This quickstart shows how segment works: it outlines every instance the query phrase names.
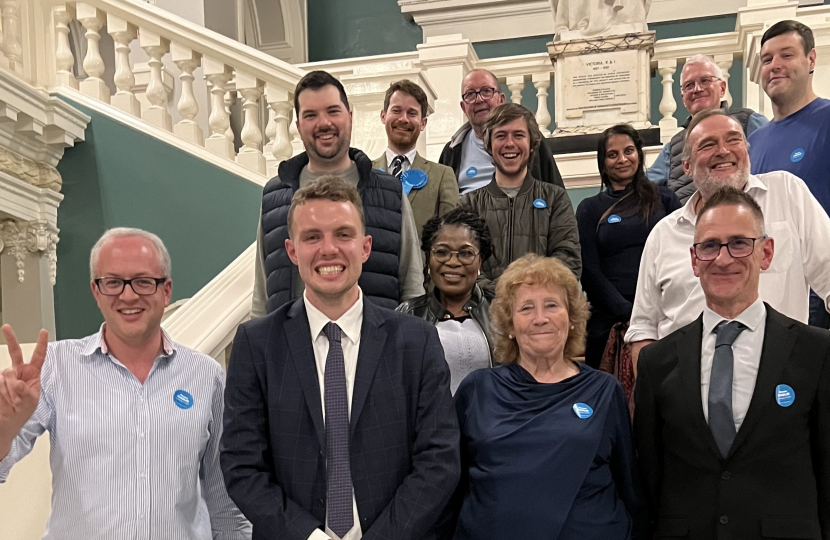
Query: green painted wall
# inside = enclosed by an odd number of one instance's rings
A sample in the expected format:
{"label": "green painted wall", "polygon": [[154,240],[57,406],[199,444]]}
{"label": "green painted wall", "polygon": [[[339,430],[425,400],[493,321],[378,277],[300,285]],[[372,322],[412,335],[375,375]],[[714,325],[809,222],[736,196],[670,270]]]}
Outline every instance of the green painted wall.
{"label": "green painted wall", "polygon": [[95,332],[102,320],[89,288],[89,253],[94,243],[106,229],[119,226],[139,227],[158,234],[168,247],[173,263],[173,300],[191,297],[221,271],[254,241],[261,196],[260,187],[87,108],[66,100],[92,118],[85,134],[86,140],[67,150],[57,169],[62,174],[64,199],[59,210],[60,241],[57,247],[58,261],[55,301],[57,335],[59,339],[80,337]]}

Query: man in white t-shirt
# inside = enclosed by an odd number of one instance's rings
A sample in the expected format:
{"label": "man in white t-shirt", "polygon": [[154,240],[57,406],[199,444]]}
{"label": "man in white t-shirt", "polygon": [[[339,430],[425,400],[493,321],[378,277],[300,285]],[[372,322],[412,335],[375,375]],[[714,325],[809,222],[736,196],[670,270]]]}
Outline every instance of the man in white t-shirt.
{"label": "man in white t-shirt", "polygon": [[632,345],[632,356],[635,362],[642,347],[692,322],[703,310],[704,294],[689,265],[689,249],[693,242],[697,211],[719,187],[726,185],[748,192],[763,210],[766,234],[775,239],[776,254],[771,266],[760,275],[760,297],[776,310],[806,324],[808,316],[808,291],[810,287],[826,302],[830,297],[830,238],[830,219],[801,179],[787,172],[779,171],[751,176],[745,135],[739,123],[719,109],[710,109],[697,114],[690,123],[683,158],[684,171],[693,179],[698,191],[685,205],[659,222],[651,232],[642,255],[630,326],[624,339]]}

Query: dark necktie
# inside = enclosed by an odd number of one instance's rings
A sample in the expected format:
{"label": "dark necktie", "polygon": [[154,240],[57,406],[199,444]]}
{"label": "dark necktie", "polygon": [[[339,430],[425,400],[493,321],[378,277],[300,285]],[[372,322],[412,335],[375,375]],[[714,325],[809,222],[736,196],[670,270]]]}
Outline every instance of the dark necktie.
{"label": "dark necktie", "polygon": [[405,155],[397,155],[392,161],[391,168],[390,166],[391,174],[395,177],[399,179],[403,171],[403,164],[409,161]]}
{"label": "dark necktie", "polygon": [[708,424],[722,456],[726,458],[737,434],[735,427],[732,404],[733,365],[734,361],[732,345],[740,333],[748,327],[737,321],[728,322],[722,321],[713,329],[717,336],[710,378],[708,401]]}
{"label": "dark necktie", "polygon": [[325,418],[327,455],[327,503],[328,525],[332,532],[341,538],[353,528],[352,483],[350,469],[348,401],[345,373],[344,357],[341,345],[341,328],[330,321],[323,329],[329,342],[329,348],[326,360],[324,383]]}

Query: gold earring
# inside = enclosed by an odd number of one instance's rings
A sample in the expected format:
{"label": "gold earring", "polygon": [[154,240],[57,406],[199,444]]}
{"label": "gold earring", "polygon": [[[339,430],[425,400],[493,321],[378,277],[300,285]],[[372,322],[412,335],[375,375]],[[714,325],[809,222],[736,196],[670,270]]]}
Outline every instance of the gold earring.
{"label": "gold earring", "polygon": [[509,334],[508,337],[511,341],[513,339],[513,335],[511,334]]}

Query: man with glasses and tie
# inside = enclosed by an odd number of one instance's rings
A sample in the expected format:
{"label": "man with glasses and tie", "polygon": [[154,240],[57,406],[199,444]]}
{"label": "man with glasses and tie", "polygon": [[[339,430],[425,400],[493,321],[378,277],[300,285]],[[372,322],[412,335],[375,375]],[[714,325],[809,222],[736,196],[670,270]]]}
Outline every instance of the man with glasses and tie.
{"label": "man with glasses and tie", "polygon": [[6,480],[13,465],[30,452],[38,436],[49,430],[52,483],[51,513],[43,540],[105,540],[135,538],[150,540],[250,540],[252,527],[228,497],[219,464],[219,443],[222,432],[224,371],[214,359],[173,342],[160,325],[164,309],[170,303],[172,288],[170,255],[158,236],[140,229],[118,228],[107,231],[93,247],[90,258],[91,290],[105,321],[98,333],[88,337],[46,344],[47,334],[43,329],[30,362],[26,363],[10,326],[3,327],[13,367],[0,374],[0,484]]}
{"label": "man with glasses and tie", "polygon": [[367,301],[357,281],[372,249],[374,239],[367,235],[358,189],[336,177],[325,176],[294,194],[288,215],[289,233],[286,248],[306,286],[301,298],[238,328],[229,363],[221,463],[229,494],[252,523],[255,540],[430,540],[438,538],[435,527],[440,513],[454,492],[460,473],[459,432],[449,387],[450,375],[436,329],[423,320],[381,308]]}
{"label": "man with glasses and tie", "polygon": [[419,239],[424,225],[432,217],[444,215],[457,206],[459,195],[458,183],[451,168],[425,159],[416,151],[416,144],[427,123],[428,103],[426,94],[420,86],[411,81],[404,79],[392,83],[385,93],[383,108],[380,115],[381,121],[385,126],[388,140],[388,146],[384,154],[373,161],[374,168],[387,172],[400,180],[411,206]]}
{"label": "man with glasses and tie", "polygon": [[684,171],[681,157],[688,132],[686,128],[694,115],[707,109],[722,109],[739,122],[746,136],[768,122],[764,116],[747,108],[728,108],[724,98],[727,84],[721,69],[708,55],[695,55],[687,60],[683,67],[680,77],[681,99],[690,115],[682,125],[682,130],[675,134],[663,149],[647,172],[648,178],[655,183],[668,186],[684,204],[697,190],[691,179]]}
{"label": "man with glasses and tie", "polygon": [[[491,158],[484,146],[483,133],[484,123],[490,111],[505,102],[505,96],[501,91],[498,80],[494,74],[484,69],[476,69],[469,72],[462,81],[460,105],[468,119],[445,146],[439,158],[439,163],[451,167],[455,173],[461,194],[486,186],[492,180],[495,169]],[[538,151],[534,152],[530,165],[531,174],[540,181],[552,183],[564,188],[563,180],[554,160],[551,148],[547,145],[547,139],[542,138]]]}
{"label": "man with glasses and tie", "polygon": [[776,246],[776,257],[760,277],[759,292],[761,299],[786,316],[806,323],[808,319],[808,293],[810,286],[826,301],[830,295],[830,219],[803,181],[790,173],[779,171],[756,175],[750,174],[750,164],[744,132],[739,122],[719,109],[708,109],[697,114],[690,123],[683,155],[684,172],[694,181],[697,191],[684,206],[657,223],[646,241],[640,265],[631,320],[625,339],[632,344],[632,355],[636,369],[637,354],[642,347],[692,322],[704,308],[704,292],[688,264],[687,251],[693,240],[698,212],[719,187],[730,186],[750,194],[763,210],[766,234],[773,238]]}
{"label": "man with glasses and tie", "polygon": [[724,186],[710,195],[697,212],[690,264],[706,298],[702,316],[641,351],[635,397],[634,433],[643,484],[657,538],[675,537],[696,540],[781,538],[830,539],[830,333],[807,326],[780,313],[759,297],[759,284],[778,256],[780,243],[766,226],[771,222],[748,192]]}

